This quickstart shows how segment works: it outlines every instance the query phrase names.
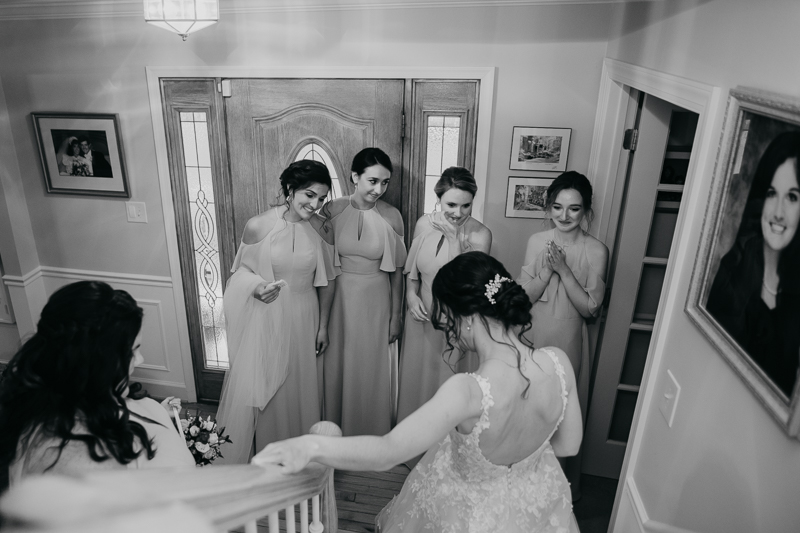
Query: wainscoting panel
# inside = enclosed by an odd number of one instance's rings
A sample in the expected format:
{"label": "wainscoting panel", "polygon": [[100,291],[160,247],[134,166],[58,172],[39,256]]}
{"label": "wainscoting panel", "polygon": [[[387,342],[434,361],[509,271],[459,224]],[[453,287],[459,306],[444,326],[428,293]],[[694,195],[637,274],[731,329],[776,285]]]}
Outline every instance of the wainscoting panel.
{"label": "wainscoting panel", "polygon": [[66,284],[83,280],[96,280],[105,282],[115,288],[127,291],[144,310],[144,316],[142,330],[142,352],[145,362],[134,371],[133,379],[142,383],[145,389],[154,397],[176,396],[186,401],[190,400],[189,387],[193,391],[193,374],[185,371],[183,356],[190,360],[190,354],[182,354],[179,336],[178,317],[171,278],[164,276],[153,276],[48,267],[40,267],[41,276],[48,296]]}

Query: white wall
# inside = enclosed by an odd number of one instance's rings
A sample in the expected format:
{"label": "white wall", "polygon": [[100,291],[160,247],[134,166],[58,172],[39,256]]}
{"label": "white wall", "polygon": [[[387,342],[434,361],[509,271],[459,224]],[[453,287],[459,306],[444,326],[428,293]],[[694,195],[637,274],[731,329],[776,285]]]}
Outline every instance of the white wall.
{"label": "white wall", "polygon": [[[800,518],[796,495],[800,492],[800,441],[788,438],[755,397],[688,318],[683,309],[703,219],[703,211],[690,214],[679,238],[686,244],[684,255],[677,258],[676,307],[672,310],[660,365],[652,371],[657,373],[656,392],[669,368],[682,387],[673,428],[668,428],[655,403],[643,414],[643,437],[633,444],[639,447],[638,459],[630,468],[644,511],[651,520],[693,531],[714,532],[797,531]],[[796,51],[800,50],[800,4],[794,0],[718,0],[619,6],[614,18],[619,37],[609,42],[608,57],[720,87],[726,92],[739,84],[800,97],[800,62]],[[615,531],[639,531],[630,503],[624,500]],[[711,176],[701,176],[701,207],[706,202]],[[716,145],[722,128],[718,126],[711,134]]]}
{"label": "white wall", "polygon": [[[20,170],[16,185],[22,185],[40,265],[66,270],[73,275],[88,272],[162,278],[169,276],[165,229],[158,183],[153,136],[145,74],[145,66],[309,66],[498,67],[489,162],[487,199],[484,220],[495,233],[494,253],[515,274],[519,272],[527,236],[538,228],[529,220],[504,218],[507,177],[526,173],[508,171],[512,126],[553,126],[573,128],[569,167],[586,173],[603,56],[606,51],[611,5],[485,8],[376,9],[357,11],[304,11],[251,14],[224,14],[219,24],[190,36],[187,42],[136,17],[0,21],[0,76]],[[31,111],[118,112],[133,200],[147,203],[148,224],[127,224],[123,200],[46,195],[30,115]],[[167,329],[173,336],[178,319],[167,316]],[[191,375],[182,375],[170,381],[191,381]]]}

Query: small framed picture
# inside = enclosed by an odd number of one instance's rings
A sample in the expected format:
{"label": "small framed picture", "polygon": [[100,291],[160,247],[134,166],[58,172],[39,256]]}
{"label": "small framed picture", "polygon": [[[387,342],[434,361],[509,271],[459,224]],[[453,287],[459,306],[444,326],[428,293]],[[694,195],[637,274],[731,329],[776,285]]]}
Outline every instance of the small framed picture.
{"label": "small framed picture", "polygon": [[555,128],[521,127],[514,126],[513,130],[510,163],[509,170],[565,172],[566,168],[571,134],[571,128]]}
{"label": "small framed picture", "polygon": [[47,193],[107,196],[130,198],[130,193],[126,176],[118,116],[114,114],[32,113],[46,185]]}
{"label": "small framed picture", "polygon": [[530,218],[541,219],[545,218],[545,204],[546,192],[554,178],[509,177],[507,194],[506,213],[506,218]]}

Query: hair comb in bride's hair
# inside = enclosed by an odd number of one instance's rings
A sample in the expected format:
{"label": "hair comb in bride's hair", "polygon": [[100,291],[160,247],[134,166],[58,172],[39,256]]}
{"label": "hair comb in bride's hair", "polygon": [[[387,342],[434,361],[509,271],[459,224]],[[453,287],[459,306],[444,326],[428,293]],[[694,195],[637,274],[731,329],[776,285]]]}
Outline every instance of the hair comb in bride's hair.
{"label": "hair comb in bride's hair", "polygon": [[485,284],[486,292],[485,290],[485,295],[491,304],[495,306],[496,302],[494,296],[500,289],[502,282],[507,281],[512,281],[506,277],[502,277],[497,273],[494,278],[494,279]]}

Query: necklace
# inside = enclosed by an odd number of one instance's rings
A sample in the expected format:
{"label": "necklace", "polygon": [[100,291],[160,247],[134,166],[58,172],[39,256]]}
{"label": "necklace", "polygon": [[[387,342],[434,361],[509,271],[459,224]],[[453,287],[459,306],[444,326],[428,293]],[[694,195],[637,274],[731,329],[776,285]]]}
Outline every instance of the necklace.
{"label": "necklace", "polygon": [[765,280],[762,280],[762,285],[765,290],[770,294],[773,296],[777,296],[778,292],[779,292],[777,287],[773,290],[767,285]]}
{"label": "necklace", "polygon": [[553,235],[553,241],[562,248],[566,248],[573,245],[577,243],[578,239],[577,236],[574,241],[567,243],[559,241],[557,238],[558,233],[554,230]]}

